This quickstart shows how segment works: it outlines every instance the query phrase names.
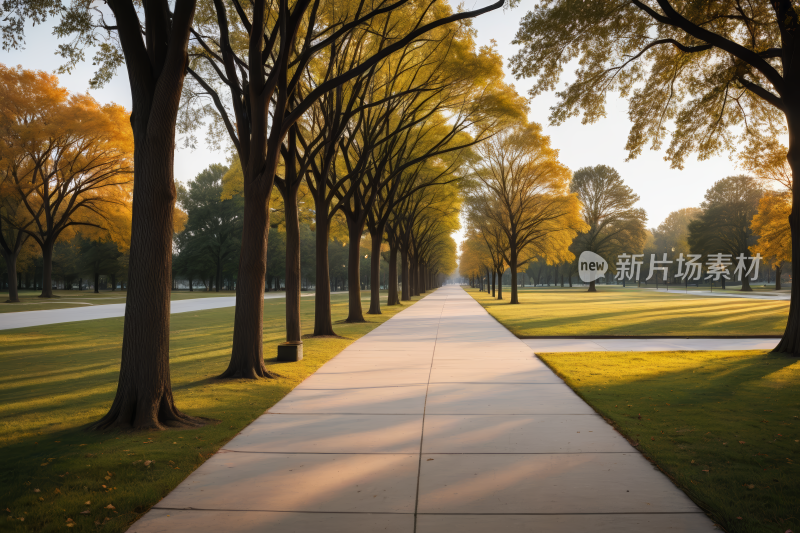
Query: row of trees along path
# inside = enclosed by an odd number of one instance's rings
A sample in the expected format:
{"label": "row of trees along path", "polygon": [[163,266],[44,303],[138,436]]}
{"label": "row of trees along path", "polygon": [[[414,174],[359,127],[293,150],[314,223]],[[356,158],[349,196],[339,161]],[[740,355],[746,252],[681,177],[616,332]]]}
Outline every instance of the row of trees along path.
{"label": "row of trees along path", "polygon": [[[470,32],[454,23],[503,7],[503,0],[472,11],[453,13],[445,2],[433,0],[422,6],[405,0],[366,3],[313,0],[258,2],[246,7],[238,2],[183,0],[157,0],[140,5],[130,0],[108,0],[109,13],[86,4],[64,4],[59,0],[34,3],[15,1],[3,5],[3,42],[6,49],[23,45],[25,22],[59,16],[55,34],[72,38],[58,50],[70,66],[82,60],[85,48],[101,43],[93,86],[103,85],[124,63],[131,88],[134,174],[129,282],[118,389],[110,411],[95,426],[100,429],[118,426],[139,428],[194,425],[201,422],[180,412],[173,401],[169,372],[169,310],[173,219],[176,191],[172,170],[176,128],[186,73],[212,101],[237,153],[243,171],[244,215],[231,362],[223,377],[267,377],[262,350],[263,294],[271,192],[283,159],[284,169],[281,187],[290,206],[293,201],[292,190],[308,170],[297,166],[300,131],[313,135],[313,108],[332,95],[351,106],[334,107],[341,122],[321,126],[329,129],[318,156],[308,157],[308,166],[322,163],[321,177],[346,171],[341,151],[350,148],[344,134],[355,129],[349,120],[365,106],[365,91],[385,67],[383,61],[408,47],[426,47],[428,32],[447,26],[452,33],[470,42]],[[293,287],[287,287],[287,332],[296,333],[299,285],[292,279]],[[338,206],[362,201],[363,187],[354,183],[348,190],[329,190]],[[464,62],[477,68],[488,60],[474,51]],[[368,175],[363,166],[346,170],[355,180]],[[287,207],[287,242],[296,228]],[[384,99],[401,97],[388,87]],[[494,100],[502,100],[502,90],[493,94]],[[380,179],[371,160],[373,179]],[[327,58],[336,58],[332,69]],[[353,101],[351,94],[363,95]]]}

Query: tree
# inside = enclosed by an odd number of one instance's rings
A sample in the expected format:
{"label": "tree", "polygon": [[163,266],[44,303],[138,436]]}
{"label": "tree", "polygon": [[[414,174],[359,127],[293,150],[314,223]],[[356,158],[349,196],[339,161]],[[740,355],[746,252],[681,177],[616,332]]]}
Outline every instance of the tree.
{"label": "tree", "polygon": [[588,229],[580,218],[580,206],[576,194],[569,192],[570,171],[557,160],[557,151],[550,146],[549,138],[543,134],[540,125],[533,123],[510,128],[475,148],[478,161],[472,165],[471,176],[475,185],[467,196],[471,214],[470,220],[479,226],[484,234],[491,225],[503,235],[498,236],[506,245],[498,248],[511,271],[511,304],[518,304],[517,281],[518,269],[534,257],[546,258],[548,262],[556,259],[560,263],[568,253],[568,247],[577,234]]}
{"label": "tree", "polygon": [[235,194],[223,200],[223,176],[230,170],[221,164],[212,164],[184,186],[178,188],[178,201],[188,216],[186,227],[181,237],[181,253],[185,253],[193,258],[189,261],[181,263],[188,271],[202,270],[213,273],[213,283],[215,290],[219,293],[225,271],[235,266],[236,259],[240,251],[241,241],[243,202],[242,194]]}
{"label": "tree", "polygon": [[[666,157],[678,168],[691,151],[704,158],[724,150],[733,151],[743,147],[745,152],[755,153],[771,139],[788,130],[789,146],[786,155],[792,176],[800,171],[800,98],[796,82],[800,69],[800,62],[795,61],[800,27],[796,4],[790,0],[759,0],[747,3],[694,0],[637,0],[621,3],[611,0],[580,2],[573,0],[548,0],[524,16],[514,42],[524,47],[511,61],[516,76],[537,77],[531,95],[555,88],[564,66],[577,57],[582,63],[575,80],[559,93],[560,101],[553,109],[552,120],[559,122],[583,110],[586,123],[603,117],[606,92],[616,90],[629,99],[632,127],[626,147],[633,158],[649,143],[657,150],[672,131]],[[800,285],[793,284],[787,330],[775,351],[800,354]],[[800,206],[792,178],[793,202],[790,222],[793,253],[800,253]],[[792,260],[793,277],[800,277],[800,254]]]}
{"label": "tree", "polygon": [[677,210],[670,213],[654,232],[654,245],[656,249],[661,251],[668,250],[677,254],[688,254],[690,251],[688,240],[689,236],[689,226],[690,222],[698,217],[703,211],[699,208],[691,207]]}
{"label": "tree", "polygon": [[788,192],[780,193],[771,192],[764,195],[759,201],[758,211],[752,219],[750,228],[753,234],[758,235],[758,242],[749,248],[753,255],[759,253],[770,262],[776,272],[776,291],[781,289],[781,275],[783,262],[791,261],[792,255],[790,234],[789,217],[791,210],[791,203]]}
{"label": "tree", "polygon": [[116,276],[120,271],[122,266],[119,261],[122,254],[115,242],[111,241],[102,241],[89,239],[79,234],[75,239],[78,248],[77,265],[79,271],[92,275],[94,279],[94,292],[99,293],[100,275],[108,275],[111,279],[112,290],[116,289]]}
{"label": "tree", "polygon": [[[382,1],[371,4],[352,2],[327,3],[320,0],[301,0],[291,5],[287,2],[257,2],[247,13],[237,1],[230,7],[221,0],[214,0],[215,17],[205,17],[203,21],[212,21],[194,32],[199,48],[196,56],[209,66],[207,76],[192,68],[188,69],[204,94],[209,96],[236,150],[243,169],[245,206],[242,254],[240,259],[233,346],[229,367],[221,376],[255,378],[267,376],[263,360],[262,326],[264,274],[266,270],[267,231],[269,224],[269,201],[287,136],[313,105],[326,94],[367,73],[387,57],[431,30],[449,23],[479,15],[502,6],[505,0],[500,0],[482,9],[452,14],[447,6],[434,0],[423,9],[408,0]],[[304,78],[316,57],[336,57],[341,51],[355,60],[308,91],[303,90]],[[292,277],[299,268],[296,224],[292,221]],[[287,306],[299,307],[299,284],[287,296]],[[225,103],[214,86],[219,83],[230,98]],[[287,167],[294,171],[294,154],[288,154],[292,161]],[[230,24],[228,10],[236,15]],[[287,317],[300,316],[287,310]],[[318,239],[317,252],[324,250]],[[338,136],[327,141],[336,144]],[[318,224],[317,234],[324,229]],[[318,272],[318,285],[323,282]]]}
{"label": "tree", "polygon": [[[577,237],[572,245],[576,255],[588,250],[604,257],[610,266],[614,265],[613,257],[621,253],[638,253],[642,250],[646,234],[646,214],[644,210],[633,206],[640,199],[629,186],[625,185],[619,173],[613,168],[603,165],[592,167],[584,167],[575,172],[570,187],[577,195],[583,206],[583,219],[589,227],[587,232]],[[588,292],[596,292],[595,281],[591,281]]]}
{"label": "tree", "polygon": [[[701,205],[703,212],[689,224],[689,244],[693,253],[710,254],[722,253],[731,255],[734,260],[740,253],[749,256],[749,248],[756,244],[757,239],[751,227],[751,223],[758,210],[763,191],[758,182],[749,176],[732,176],[718,181],[706,192],[705,200]],[[751,291],[748,276],[742,273],[742,291]],[[746,264],[749,269],[750,263],[749,259]]]}
{"label": "tree", "polygon": [[58,86],[57,77],[41,72],[34,72],[0,66],[0,89],[3,95],[0,111],[2,122],[0,158],[6,165],[5,191],[15,196],[15,201],[25,208],[27,221],[16,228],[29,234],[41,247],[44,263],[42,297],[52,297],[52,264],[53,248],[63,232],[73,230],[77,227],[101,229],[120,242],[127,240],[130,213],[128,205],[131,192],[132,139],[126,110],[114,104],[103,106],[87,95],[70,95]]}
{"label": "tree", "polygon": [[0,255],[5,261],[9,283],[9,298],[7,303],[19,303],[17,280],[19,257],[26,244],[34,241],[28,240],[30,236],[25,230],[33,223],[33,219],[27,216],[22,200],[16,193],[16,188],[13,184],[9,172],[0,169],[0,219]]}
{"label": "tree", "polygon": [[130,123],[134,139],[134,194],[131,235],[130,268],[119,383],[116,396],[108,414],[95,425],[98,430],[114,426],[163,429],[168,425],[196,425],[199,421],[183,414],[174,406],[169,371],[169,328],[173,218],[176,195],[173,174],[176,121],[184,78],[190,28],[197,0],[154,0],[143,3],[126,0],[107,0],[114,20],[107,21],[108,12],[89,2],[65,2],[61,0],[45,0],[33,3],[21,0],[9,0],[0,6],[4,50],[23,46],[26,21],[42,22],[49,17],[61,17],[53,33],[60,37],[69,37],[72,41],[59,45],[58,53],[65,58],[65,71],[84,59],[85,48],[99,46],[93,62],[99,67],[90,84],[96,88],[109,81],[118,67],[125,63],[131,91],[132,110]]}

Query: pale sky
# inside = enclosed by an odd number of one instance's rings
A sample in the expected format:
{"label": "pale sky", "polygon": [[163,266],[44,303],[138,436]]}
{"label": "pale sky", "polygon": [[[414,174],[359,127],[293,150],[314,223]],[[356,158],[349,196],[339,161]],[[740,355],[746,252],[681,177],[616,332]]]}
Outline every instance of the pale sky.
{"label": "pale sky", "polygon": [[[554,93],[540,95],[530,103],[530,119],[545,126],[544,130],[551,138],[553,146],[559,150],[561,161],[574,171],[582,167],[603,164],[616,168],[626,182],[642,198],[638,205],[646,209],[648,216],[648,227],[656,227],[671,211],[700,204],[707,189],[717,180],[740,172],[735,163],[723,155],[700,163],[694,157],[687,160],[683,171],[670,169],[663,152],[646,151],[635,160],[625,163],[627,154],[624,148],[630,126],[627,116],[627,102],[613,96],[609,98],[606,118],[593,125],[582,125],[579,118],[573,118],[558,127],[548,126],[549,109],[555,102]],[[514,83],[518,92],[527,96],[530,80],[514,81],[508,68],[508,59],[517,51],[511,42],[526,11],[525,6],[511,10],[500,10],[475,18],[474,25],[478,32],[478,44],[483,45],[495,40],[504,60],[508,80]],[[54,55],[56,40],[51,34],[51,25],[27,28],[27,50],[0,53],[0,61],[9,65],[22,64],[25,68],[53,71],[60,65],[60,58]],[[188,180],[212,163],[225,163],[227,155],[216,147],[209,147],[202,141],[197,150],[177,149],[175,160],[175,177],[182,182]],[[126,73],[123,68],[107,87],[90,93],[101,102],[116,102],[130,108],[130,95]],[[83,64],[70,75],[61,75],[61,83],[71,91],[86,92],[93,69],[90,61]],[[468,4],[485,5],[485,0],[468,0]]]}

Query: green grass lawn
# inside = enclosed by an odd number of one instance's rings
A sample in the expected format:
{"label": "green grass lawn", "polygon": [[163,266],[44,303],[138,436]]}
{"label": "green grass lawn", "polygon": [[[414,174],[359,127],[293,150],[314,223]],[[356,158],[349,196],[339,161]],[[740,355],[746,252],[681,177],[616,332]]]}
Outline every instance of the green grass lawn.
{"label": "green grass lawn", "polygon": [[800,400],[800,362],[797,358],[758,351],[745,352],[619,352],[539,354],[541,358],[585,400],[633,443],[727,531],[747,533],[781,533],[800,530]]}
{"label": "green grass lawn", "polygon": [[[264,300],[264,350],[270,370],[280,375],[280,379],[255,381],[240,380],[220,381],[214,378],[227,367],[232,337],[233,307],[171,315],[171,368],[173,391],[178,408],[191,415],[210,418],[217,421],[197,429],[137,433],[88,431],[85,427],[105,414],[114,396],[118,377],[123,318],[116,318],[0,331],[0,493],[0,507],[5,515],[0,521],[2,531],[59,531],[71,524],[75,531],[95,531],[101,523],[103,531],[123,531],[232,437],[343,348],[406,307],[384,307],[382,316],[365,315],[369,323],[344,324],[347,313],[347,293],[337,293],[332,296],[334,328],[342,338],[304,339],[304,359],[297,363],[278,363],[275,358],[277,344],[285,340],[283,299]],[[313,298],[301,299],[304,335],[313,332]]]}
{"label": "green grass lawn", "polygon": [[519,292],[520,305],[509,305],[510,290],[503,289],[504,300],[496,300],[486,293],[470,288],[464,287],[492,316],[519,337],[609,335],[636,336],[771,335],[780,335],[784,331],[790,302],[736,298],[715,298],[675,292],[662,292],[601,286],[596,293],[588,293],[585,288],[539,288]]}

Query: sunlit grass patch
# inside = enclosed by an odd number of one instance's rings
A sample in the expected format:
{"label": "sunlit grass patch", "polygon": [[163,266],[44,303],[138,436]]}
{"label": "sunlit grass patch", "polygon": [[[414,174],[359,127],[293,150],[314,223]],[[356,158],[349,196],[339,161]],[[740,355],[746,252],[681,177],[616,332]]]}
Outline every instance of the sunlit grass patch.
{"label": "sunlit grass patch", "polygon": [[583,288],[560,288],[525,290],[519,292],[520,305],[509,305],[510,291],[504,287],[504,300],[496,300],[486,293],[470,288],[466,289],[489,313],[516,335],[521,337],[544,336],[577,336],[600,335],[639,336],[713,336],[780,335],[785,328],[789,305],[788,301],[759,300],[739,298],[713,298],[675,292],[666,293],[629,288],[601,287],[597,293],[589,293]]}
{"label": "sunlit grass patch", "polygon": [[800,458],[800,359],[758,351],[731,352],[610,352],[539,354],[541,358],[599,413],[611,422],[729,532],[783,532],[800,528],[800,471],[796,463]]}
{"label": "sunlit grass patch", "polygon": [[[0,520],[0,531],[61,531],[71,518],[74,531],[96,531],[98,521],[104,531],[121,531],[164,496],[215,451],[339,351],[407,306],[383,307],[383,316],[366,315],[367,324],[346,324],[341,322],[347,315],[347,293],[332,295],[334,328],[341,338],[304,338],[304,359],[296,363],[277,363],[277,344],[285,340],[283,299],[264,300],[264,351],[269,369],[281,376],[278,380],[243,380],[221,381],[214,378],[227,367],[232,339],[233,307],[172,315],[170,362],[173,390],[178,408],[191,415],[211,418],[214,422],[199,429],[138,433],[95,433],[84,428],[107,412],[113,399],[118,378],[123,318],[118,318],[0,331],[0,419],[0,508],[10,510]],[[313,333],[314,298],[301,298],[303,334]]]}

